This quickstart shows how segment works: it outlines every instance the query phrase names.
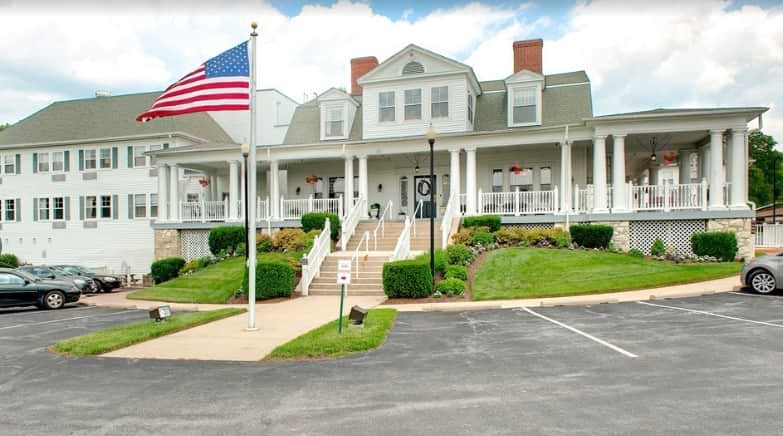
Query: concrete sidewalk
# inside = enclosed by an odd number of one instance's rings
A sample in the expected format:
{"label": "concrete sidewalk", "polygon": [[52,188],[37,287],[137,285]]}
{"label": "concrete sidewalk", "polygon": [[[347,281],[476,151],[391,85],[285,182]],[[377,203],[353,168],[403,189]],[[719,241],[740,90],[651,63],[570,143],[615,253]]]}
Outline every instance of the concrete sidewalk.
{"label": "concrete sidewalk", "polygon": [[[102,355],[108,357],[166,359],[223,360],[230,361],[257,361],[262,359],[276,347],[328,322],[336,319],[339,311],[339,296],[312,296],[275,303],[256,305],[257,331],[246,331],[248,313],[217,321],[145,342]],[[379,305],[386,298],[374,297],[349,296],[344,303],[344,313],[347,314],[351,306],[357,305],[367,308]],[[207,310],[229,306],[224,305],[186,305],[195,310]],[[244,307],[238,304],[229,307]],[[156,306],[161,303],[149,302]]]}
{"label": "concrete sidewalk", "polygon": [[641,290],[577,296],[526,299],[432,303],[392,304],[383,306],[406,312],[435,311],[453,311],[476,310],[565,305],[591,305],[605,303],[612,303],[698,296],[702,295],[733,291],[741,285],[738,275],[728,278],[694,283]]}
{"label": "concrete sidewalk", "polygon": [[131,289],[106,293],[83,295],[79,302],[84,304],[110,308],[138,309],[149,310],[164,305],[169,305],[173,311],[206,311],[229,307],[244,307],[241,305],[217,304],[174,303],[156,301],[136,300],[127,299],[127,296],[137,289]]}

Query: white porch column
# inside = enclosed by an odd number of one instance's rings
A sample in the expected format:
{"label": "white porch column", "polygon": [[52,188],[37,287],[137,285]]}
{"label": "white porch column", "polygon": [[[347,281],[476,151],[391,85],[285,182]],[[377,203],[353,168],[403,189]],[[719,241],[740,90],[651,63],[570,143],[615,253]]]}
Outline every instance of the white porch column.
{"label": "white porch column", "polygon": [[209,200],[214,201],[219,200],[218,187],[218,177],[214,175],[209,175]]}
{"label": "white porch column", "polygon": [[731,168],[730,187],[730,204],[732,209],[747,209],[746,198],[747,193],[745,168],[747,167],[747,156],[745,152],[745,140],[748,129],[732,129],[729,145],[729,164]]}
{"label": "white porch column", "polygon": [[354,199],[353,182],[354,177],[353,172],[353,163],[354,157],[351,155],[345,155],[344,172],[344,184],[345,214],[348,215],[353,209],[354,204],[353,199]]}
{"label": "white porch column", "polygon": [[164,222],[169,220],[169,209],[168,205],[169,199],[169,166],[166,164],[158,164],[158,222]]}
{"label": "white porch column", "polygon": [[691,184],[690,163],[692,150],[680,150],[678,158],[679,184]]}
{"label": "white porch column", "polygon": [[269,201],[271,202],[270,212],[274,220],[280,220],[280,198],[279,175],[279,164],[277,160],[272,160],[270,163],[270,197]]}
{"label": "white porch column", "polygon": [[629,211],[629,205],[627,203],[626,183],[625,156],[625,135],[613,134],[613,162],[612,169],[613,173],[612,178],[613,183],[612,200],[613,204],[612,213],[624,213]]}
{"label": "white porch column", "polygon": [[648,169],[648,184],[651,185],[657,185],[659,180],[658,179],[658,174],[659,166],[655,163],[651,163],[650,167]]}
{"label": "white porch column", "polygon": [[723,173],[723,132],[720,130],[710,130],[710,158],[709,189],[709,209],[725,209],[725,203],[723,197],[724,178]]}
{"label": "white porch column", "polygon": [[560,211],[563,213],[569,213],[572,211],[571,202],[573,194],[572,185],[572,179],[571,172],[572,168],[571,153],[571,142],[560,142],[561,152],[560,181]]}
{"label": "white porch column", "polygon": [[240,195],[239,192],[239,171],[240,165],[239,161],[229,161],[229,220],[236,221],[239,217],[239,212],[238,207]]}
{"label": "white porch column", "polygon": [[169,188],[170,196],[169,219],[172,221],[179,221],[180,210],[179,201],[179,169],[177,164],[170,164],[170,179]]}
{"label": "white porch column", "polygon": [[699,153],[699,181],[705,179],[709,179],[710,173],[710,149],[709,145],[705,145],[700,148]]}
{"label": "white porch column", "polygon": [[[450,154],[450,196],[455,195],[461,194],[460,190],[461,185],[460,174],[460,149],[453,149],[449,150]],[[444,199],[444,201],[449,201],[449,199]]]}
{"label": "white porch column", "polygon": [[359,181],[358,179],[359,187],[359,196],[365,198],[370,205],[368,194],[369,194],[368,183],[368,179],[367,156],[365,155],[358,156],[359,162]]}
{"label": "white porch column", "polygon": [[477,194],[476,187],[477,189],[476,170],[476,151],[475,147],[465,149],[466,153],[466,215],[474,215],[477,213],[476,206]]}
{"label": "white porch column", "polygon": [[608,212],[607,203],[606,161],[606,149],[605,144],[606,136],[595,136],[593,143],[593,175],[594,197],[594,206],[593,211],[596,213],[604,213]]}

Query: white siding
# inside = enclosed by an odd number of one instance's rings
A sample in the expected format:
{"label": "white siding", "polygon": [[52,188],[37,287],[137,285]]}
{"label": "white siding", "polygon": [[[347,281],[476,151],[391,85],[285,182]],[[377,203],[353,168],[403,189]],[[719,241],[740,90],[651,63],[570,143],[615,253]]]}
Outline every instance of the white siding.
{"label": "white siding", "polygon": [[[257,137],[259,145],[277,145],[282,144],[289,124],[297,105],[294,101],[273,89],[266,89],[257,91],[257,100],[258,110],[256,111],[258,132]],[[209,113],[234,141],[238,143],[247,143],[249,134],[249,113],[245,111],[222,111]]]}

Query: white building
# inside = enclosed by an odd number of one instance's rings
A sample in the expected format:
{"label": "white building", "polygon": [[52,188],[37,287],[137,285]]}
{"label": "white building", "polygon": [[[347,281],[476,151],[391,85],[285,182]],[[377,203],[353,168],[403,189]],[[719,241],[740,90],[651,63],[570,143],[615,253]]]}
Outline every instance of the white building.
{"label": "white building", "polygon": [[[0,238],[4,252],[14,253],[25,262],[40,264],[75,263],[119,273],[147,273],[154,256],[153,222],[159,218],[158,169],[154,158],[145,154],[157,150],[195,148],[207,143],[225,143],[237,149],[250,117],[246,112],[202,113],[138,123],[134,118],[149,107],[159,92],[116,96],[97,96],[93,98],[56,102],[0,132]],[[259,90],[261,138],[268,144],[280,144],[297,103],[277,90]],[[174,171],[178,195],[182,200],[222,200],[228,193],[228,173],[215,172],[206,178],[198,172],[184,169]],[[203,179],[210,183],[205,189],[198,181]]]}

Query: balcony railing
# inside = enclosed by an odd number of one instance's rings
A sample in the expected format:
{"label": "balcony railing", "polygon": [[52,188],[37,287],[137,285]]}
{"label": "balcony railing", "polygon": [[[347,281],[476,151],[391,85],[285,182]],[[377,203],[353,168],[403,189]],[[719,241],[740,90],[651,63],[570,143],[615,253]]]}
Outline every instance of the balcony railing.
{"label": "balcony railing", "polygon": [[517,190],[513,192],[494,192],[484,193],[479,190],[478,209],[478,214],[512,215],[516,216],[555,213],[558,209],[558,190],[556,186],[553,190],[547,191],[521,191]]}
{"label": "balcony railing", "polygon": [[220,201],[200,201],[180,202],[180,218],[182,222],[219,222],[226,221],[229,216],[229,203],[227,199]]}
{"label": "balcony railing", "polygon": [[304,214],[312,212],[327,212],[337,214],[341,219],[343,215],[342,197],[338,198],[315,198],[311,197],[304,199],[287,199],[281,198],[280,205],[280,215],[282,220],[293,220],[300,219]]}

